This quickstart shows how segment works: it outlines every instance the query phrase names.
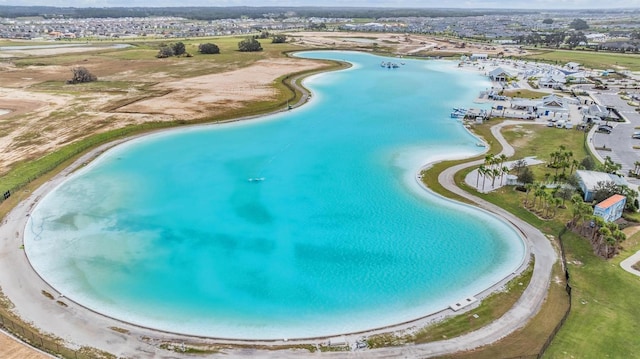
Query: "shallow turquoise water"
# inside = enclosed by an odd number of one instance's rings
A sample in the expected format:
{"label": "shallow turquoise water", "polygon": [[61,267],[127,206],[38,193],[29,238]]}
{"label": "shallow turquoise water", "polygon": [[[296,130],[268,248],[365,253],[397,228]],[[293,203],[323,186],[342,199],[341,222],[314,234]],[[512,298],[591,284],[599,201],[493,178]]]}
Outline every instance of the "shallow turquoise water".
{"label": "shallow turquoise water", "polygon": [[413,176],[429,159],[478,154],[477,140],[448,115],[452,106],[466,106],[487,84],[476,74],[456,72],[450,63],[402,59],[406,64],[394,70],[380,68],[381,57],[353,52],[308,52],[300,56],[346,60],[355,64],[350,70],[321,74],[304,82],[313,92],[313,100],[302,108],[257,120],[165,132],[134,140],[110,150],[45,197],[31,215],[25,235],[25,249],[35,269],[66,296],[102,313],[143,325],[189,334],[242,338],[288,338],[327,335],[376,327],[420,317],[487,288],[519,267],[524,253],[524,245],[513,229],[484,212],[436,198],[419,187]]}

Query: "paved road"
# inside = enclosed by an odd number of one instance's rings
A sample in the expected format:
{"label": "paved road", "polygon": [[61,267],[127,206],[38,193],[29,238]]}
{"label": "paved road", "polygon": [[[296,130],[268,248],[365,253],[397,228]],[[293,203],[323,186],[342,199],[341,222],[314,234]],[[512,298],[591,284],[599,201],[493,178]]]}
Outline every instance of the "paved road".
{"label": "paved road", "polygon": [[635,275],[640,276],[640,271],[637,270],[631,267],[636,263],[640,263],[640,250],[633,255],[624,260],[620,263],[620,266],[625,270]]}

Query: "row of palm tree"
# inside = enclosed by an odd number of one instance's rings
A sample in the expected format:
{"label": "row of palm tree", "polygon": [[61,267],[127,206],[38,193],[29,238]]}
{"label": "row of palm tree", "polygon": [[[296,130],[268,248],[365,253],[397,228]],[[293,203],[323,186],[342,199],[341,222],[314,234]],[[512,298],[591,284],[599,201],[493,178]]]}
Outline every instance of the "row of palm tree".
{"label": "row of palm tree", "polygon": [[606,156],[604,162],[601,167],[603,172],[610,173],[617,173],[622,167],[622,165],[618,163],[613,162],[613,161],[610,156]]}
{"label": "row of palm tree", "polygon": [[503,154],[498,156],[493,154],[486,154],[484,163],[480,165],[477,171],[477,175],[476,188],[479,188],[479,181],[481,176],[483,179],[483,183],[482,188],[485,188],[485,183],[488,176],[492,179],[491,185],[493,189],[495,186],[495,179],[500,178],[502,184],[504,184],[504,179],[505,175],[509,173],[509,168],[503,164],[508,157]]}
{"label": "row of palm tree", "polygon": [[[548,192],[545,185],[540,183],[528,183],[524,186],[526,190],[524,204],[525,208],[540,213],[543,218],[553,218],[556,216],[558,208],[562,207],[564,204],[563,198],[556,197],[554,192]],[[528,200],[532,194],[533,196],[533,201]]]}
{"label": "row of palm tree", "polygon": [[612,222],[605,222],[603,218],[593,215],[593,209],[590,204],[583,202],[582,198],[578,195],[574,195],[571,200],[573,205],[572,210],[572,218],[568,225],[570,228],[589,240],[596,255],[600,256],[606,259],[612,258],[618,251],[620,243],[626,239],[626,235],[621,231],[616,223]]}
{"label": "row of palm tree", "polygon": [[[572,151],[568,151],[564,145],[560,145],[558,151],[555,151],[550,154],[550,160],[547,167],[555,168],[555,172],[554,179],[567,178],[566,172],[566,168],[570,168],[569,177],[576,168],[577,170],[580,163],[578,160],[574,159]],[[558,170],[562,168],[562,176],[558,176]]]}

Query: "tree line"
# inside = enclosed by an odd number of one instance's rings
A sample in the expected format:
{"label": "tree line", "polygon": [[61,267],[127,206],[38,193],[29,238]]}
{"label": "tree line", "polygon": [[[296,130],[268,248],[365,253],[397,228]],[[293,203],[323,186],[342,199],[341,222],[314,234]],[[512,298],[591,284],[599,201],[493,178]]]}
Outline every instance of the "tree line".
{"label": "tree line", "polygon": [[[238,51],[243,52],[254,52],[263,50],[261,43],[256,39],[264,39],[271,38],[272,43],[285,43],[287,39],[285,35],[278,35],[280,34],[273,35],[263,31],[261,34],[246,38],[238,43]],[[189,57],[193,56],[186,51],[186,47],[183,42],[179,42],[171,44],[165,44],[161,45],[156,56],[158,58],[166,58],[176,56],[180,57],[181,56]],[[210,43],[203,43],[198,45],[198,52],[202,54],[220,54],[220,48],[216,44]]]}

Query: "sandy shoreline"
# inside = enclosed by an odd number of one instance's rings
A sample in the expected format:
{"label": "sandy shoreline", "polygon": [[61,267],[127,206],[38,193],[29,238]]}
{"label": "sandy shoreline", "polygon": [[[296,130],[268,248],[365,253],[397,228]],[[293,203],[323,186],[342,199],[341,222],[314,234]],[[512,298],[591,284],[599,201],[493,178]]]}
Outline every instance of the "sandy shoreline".
{"label": "sandy shoreline", "polygon": [[[171,334],[132,325],[97,314],[63,298],[69,307],[61,307],[40,293],[43,289],[53,294],[60,294],[48,285],[32,269],[22,249],[22,236],[29,212],[46,193],[61,183],[73,171],[115,144],[106,144],[95,149],[79,159],[66,169],[35,191],[11,211],[0,228],[0,261],[13,271],[0,271],[0,282],[5,293],[14,303],[19,303],[15,310],[24,320],[33,323],[44,331],[60,335],[64,332],[64,339],[74,346],[86,345],[96,347],[120,356],[153,357],[172,357],[176,354],[158,348],[157,342],[162,341],[176,342],[183,341],[191,341],[193,337]],[[265,345],[317,344],[337,337],[352,342],[361,336],[393,331],[406,331],[431,323],[455,312],[449,309],[411,321],[369,331],[318,338],[295,340],[256,340],[219,340],[199,339],[203,343],[235,343]],[[477,298],[482,298],[501,287],[519,271],[515,272],[479,294]],[[109,327],[119,327],[130,332],[126,335],[113,331]],[[523,260],[519,270],[526,268],[527,261]],[[416,173],[416,180],[425,188]],[[116,142],[117,144],[131,139],[127,139]],[[58,320],[45,320],[54,317]],[[49,323],[41,323],[43,319]],[[141,338],[152,338],[147,340]]]}
{"label": "sandy shoreline", "polygon": [[[0,230],[0,238],[4,238],[0,245],[0,258],[3,264],[9,264],[15,271],[11,274],[7,271],[0,272],[0,281],[7,297],[20,304],[16,308],[19,315],[26,321],[31,322],[46,332],[57,334],[64,333],[69,344],[93,346],[120,355],[132,355],[138,350],[120,352],[126,342],[128,347],[137,342],[136,346],[143,345],[139,341],[127,339],[123,342],[123,335],[107,329],[113,327],[122,328],[139,337],[148,337],[169,342],[190,341],[238,344],[266,345],[318,344],[337,339],[355,342],[359,337],[388,332],[411,331],[440,320],[448,316],[464,312],[464,310],[456,312],[448,308],[410,321],[353,333],[337,333],[329,336],[283,340],[240,340],[225,338],[214,338],[202,339],[195,336],[183,335],[135,325],[116,319],[104,316],[66,298],[42,279],[33,269],[22,249],[22,236],[29,213],[41,198],[65,180],[67,176],[107,149],[132,139],[127,139],[101,146],[80,158],[69,167],[32,193],[29,198],[22,202],[9,214]],[[485,290],[477,294],[476,298],[481,299],[489,295],[501,287],[527,267],[529,255],[528,246],[524,247],[528,249],[518,269]],[[44,289],[56,298],[67,303],[69,307],[61,307],[40,293]],[[62,318],[61,321],[42,323],[41,318]],[[111,348],[96,344],[116,342],[116,346]],[[416,181],[426,190],[430,191],[419,179],[416,173]],[[150,345],[145,350],[159,350],[155,346]],[[426,168],[441,159],[434,159]],[[8,239],[10,233],[15,233],[14,238]],[[153,355],[160,355],[167,352],[159,351]],[[467,309],[476,307],[472,304]]]}

